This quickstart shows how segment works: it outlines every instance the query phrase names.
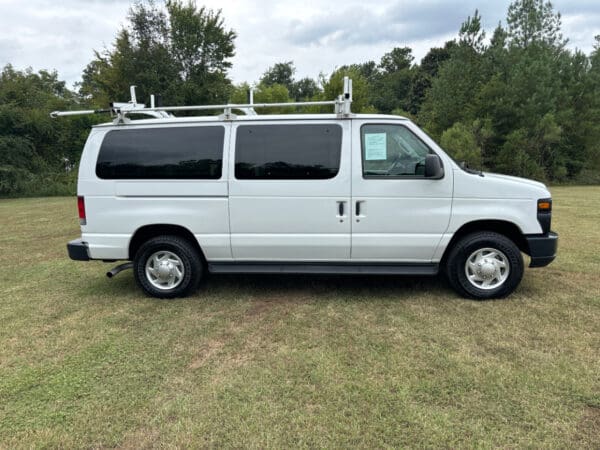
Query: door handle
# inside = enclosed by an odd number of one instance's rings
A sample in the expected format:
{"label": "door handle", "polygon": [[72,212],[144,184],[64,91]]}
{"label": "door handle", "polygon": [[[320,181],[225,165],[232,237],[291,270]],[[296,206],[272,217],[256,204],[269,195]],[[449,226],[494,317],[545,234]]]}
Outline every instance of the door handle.
{"label": "door handle", "polygon": [[344,215],[344,203],[346,202],[341,201],[339,202],[338,203],[338,215],[341,217],[345,216]]}
{"label": "door handle", "polygon": [[361,213],[361,204],[365,202],[363,201],[356,201],[355,208],[355,212],[356,222],[360,222],[360,218],[365,216],[362,216]]}

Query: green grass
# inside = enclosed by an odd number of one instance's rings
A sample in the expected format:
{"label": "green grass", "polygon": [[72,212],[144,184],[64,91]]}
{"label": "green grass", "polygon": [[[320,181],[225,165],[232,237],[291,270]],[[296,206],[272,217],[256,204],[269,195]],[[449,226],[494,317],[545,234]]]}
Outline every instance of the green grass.
{"label": "green grass", "polygon": [[553,189],[555,214],[553,228],[560,233],[559,258],[548,268],[528,269],[517,292],[505,301],[476,302],[459,299],[441,279],[382,277],[211,276],[193,298],[168,301],[145,298],[136,287],[130,270],[109,281],[104,274],[109,266],[100,262],[78,263],[66,258],[65,242],[79,235],[74,198],[0,200],[0,423],[0,448],[58,447],[271,447],[503,447],[600,448],[600,187],[563,187]]}

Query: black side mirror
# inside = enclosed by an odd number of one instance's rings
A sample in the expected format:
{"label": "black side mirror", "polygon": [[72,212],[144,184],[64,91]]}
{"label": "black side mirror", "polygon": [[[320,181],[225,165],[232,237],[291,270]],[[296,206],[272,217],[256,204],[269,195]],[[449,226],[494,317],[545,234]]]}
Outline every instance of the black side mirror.
{"label": "black side mirror", "polygon": [[425,178],[439,179],[444,176],[444,171],[440,157],[436,154],[427,154],[425,161],[425,169],[424,174]]}

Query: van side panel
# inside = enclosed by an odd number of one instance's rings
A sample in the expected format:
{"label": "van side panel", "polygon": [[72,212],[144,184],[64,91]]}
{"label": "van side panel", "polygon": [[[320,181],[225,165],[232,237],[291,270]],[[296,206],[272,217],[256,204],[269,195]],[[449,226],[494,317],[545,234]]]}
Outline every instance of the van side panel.
{"label": "van side panel", "polygon": [[[325,179],[235,179],[235,141],[239,124],[233,124],[230,164],[230,207],[232,252],[235,261],[348,261],[350,254],[350,174],[351,126],[350,121],[329,121],[310,122],[318,126],[341,127],[342,137],[339,171],[333,178]],[[263,121],[257,127],[276,125],[276,122]],[[286,125],[306,125],[301,121],[288,121]]]}
{"label": "van side panel", "polygon": [[197,239],[207,259],[226,260],[231,258],[228,229],[228,209],[226,196],[218,197],[171,197],[149,196],[139,197],[123,195],[119,196],[86,196],[87,222],[86,231],[82,233],[82,239],[89,243],[90,257],[100,259],[127,259],[130,240],[136,230],[144,226],[154,224],[162,224],[179,225],[191,231]]}
{"label": "van side panel", "polygon": [[[111,180],[98,178],[95,171],[98,154],[103,138],[110,129],[93,129],[84,150],[78,182],[78,195],[85,196],[87,224],[82,227],[82,239],[88,243],[90,257],[94,259],[128,259],[129,244],[134,233],[143,226],[155,224],[165,224],[182,226],[194,234],[207,259],[219,261],[231,261],[231,252],[229,234],[228,184],[228,151],[223,152],[222,174],[220,179],[210,180],[201,179],[173,180],[156,179],[150,180]],[[230,124],[225,124],[224,149],[228,149]]]}

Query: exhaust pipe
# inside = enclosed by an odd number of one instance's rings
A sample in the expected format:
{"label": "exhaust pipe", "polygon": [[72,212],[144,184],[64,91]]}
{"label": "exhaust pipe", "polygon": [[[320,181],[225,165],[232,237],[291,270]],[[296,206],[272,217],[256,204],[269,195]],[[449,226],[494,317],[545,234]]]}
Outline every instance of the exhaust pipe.
{"label": "exhaust pipe", "polygon": [[129,262],[118,265],[106,273],[107,278],[111,278],[113,277],[122,271],[133,267],[133,262]]}

